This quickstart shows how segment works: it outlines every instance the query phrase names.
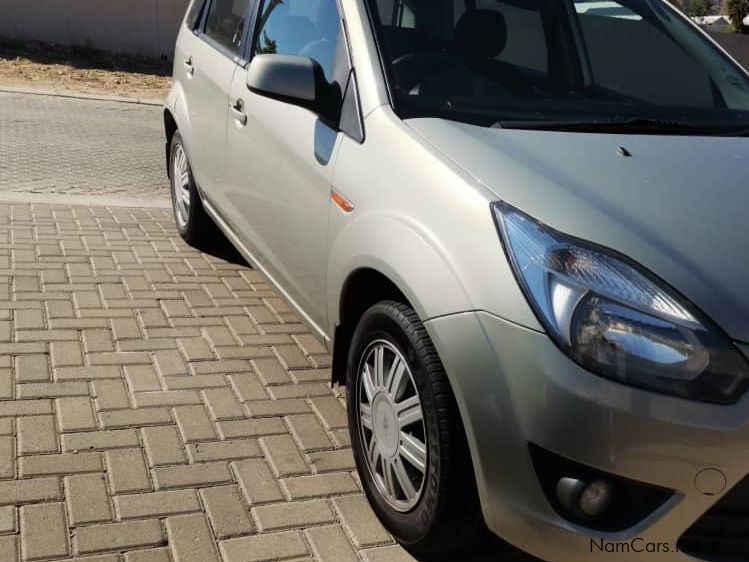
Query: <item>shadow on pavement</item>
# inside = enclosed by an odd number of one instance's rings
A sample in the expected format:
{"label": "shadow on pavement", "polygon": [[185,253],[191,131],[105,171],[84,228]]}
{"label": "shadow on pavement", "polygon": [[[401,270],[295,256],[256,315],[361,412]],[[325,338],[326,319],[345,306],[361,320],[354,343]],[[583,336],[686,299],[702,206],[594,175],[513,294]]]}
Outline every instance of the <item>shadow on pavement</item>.
{"label": "shadow on pavement", "polygon": [[468,553],[430,554],[409,553],[419,562],[455,562],[459,560],[461,562],[544,562],[541,560],[533,557],[515,548],[498,538],[492,535],[483,539],[480,545]]}
{"label": "shadow on pavement", "polygon": [[215,257],[236,265],[251,267],[243,257],[222,233],[216,231],[216,235],[210,241],[195,247],[200,251],[204,253]]}

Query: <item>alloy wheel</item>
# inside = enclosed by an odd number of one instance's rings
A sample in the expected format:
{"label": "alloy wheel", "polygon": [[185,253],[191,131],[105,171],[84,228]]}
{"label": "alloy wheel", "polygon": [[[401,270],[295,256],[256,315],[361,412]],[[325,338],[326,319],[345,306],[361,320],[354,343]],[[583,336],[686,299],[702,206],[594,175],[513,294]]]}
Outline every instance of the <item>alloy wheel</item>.
{"label": "alloy wheel", "polygon": [[188,162],[184,149],[181,144],[177,144],[174,149],[172,160],[172,185],[176,218],[181,228],[185,227],[189,219],[190,207],[190,174]]}
{"label": "alloy wheel", "polygon": [[428,455],[426,429],[420,396],[410,368],[405,358],[395,346],[384,340],[377,340],[369,345],[364,354],[360,367],[358,398],[360,434],[369,472],[381,495],[392,508],[400,512],[408,512],[417,505],[422,495],[428,467]]}

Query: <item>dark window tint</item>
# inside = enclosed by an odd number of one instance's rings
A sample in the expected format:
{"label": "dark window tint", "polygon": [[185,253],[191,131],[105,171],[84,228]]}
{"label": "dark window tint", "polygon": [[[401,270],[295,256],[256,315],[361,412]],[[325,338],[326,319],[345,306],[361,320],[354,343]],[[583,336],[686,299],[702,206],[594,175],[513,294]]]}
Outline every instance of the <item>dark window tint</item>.
{"label": "dark window tint", "polygon": [[236,53],[240,53],[246,22],[246,14],[250,0],[213,0],[208,12],[206,21],[205,34],[219,44]]}
{"label": "dark window tint", "polygon": [[206,0],[194,0],[190,6],[187,14],[186,23],[187,27],[191,29],[195,29],[202,11],[204,5]]}
{"label": "dark window tint", "polygon": [[307,57],[316,60],[323,68],[328,79],[332,79],[336,51],[340,42],[340,17],[335,0],[266,0],[261,9],[255,43],[255,53],[260,54],[280,54]]}
{"label": "dark window tint", "polygon": [[677,104],[683,106],[713,106],[713,92],[709,67],[697,63],[689,47],[667,39],[659,22],[649,19],[614,1],[585,1],[574,2],[590,61],[594,81],[603,88],[653,104]]}
{"label": "dark window tint", "polygon": [[696,134],[722,134],[728,131],[741,133],[749,127],[749,82],[746,75],[692,27],[691,23],[663,0],[367,0],[388,74],[389,85],[397,111],[402,117],[439,116],[485,125],[513,126],[531,121],[541,123],[593,123],[600,130],[614,122],[654,122],[659,125],[646,130],[655,132],[680,124]]}
{"label": "dark window tint", "polygon": [[494,0],[478,0],[477,8],[500,13],[505,20],[506,32],[506,43],[502,52],[494,59],[518,66],[545,73],[548,67],[547,58],[547,44],[541,15],[538,4],[534,3],[527,5],[516,2],[512,3]]}

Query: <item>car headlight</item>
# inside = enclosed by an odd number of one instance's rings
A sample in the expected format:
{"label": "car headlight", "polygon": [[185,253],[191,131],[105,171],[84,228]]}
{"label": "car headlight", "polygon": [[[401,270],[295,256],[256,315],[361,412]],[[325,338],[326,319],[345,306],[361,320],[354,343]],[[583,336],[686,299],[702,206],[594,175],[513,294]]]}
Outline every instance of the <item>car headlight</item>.
{"label": "car headlight", "polygon": [[734,403],[746,392],[749,381],[749,364],[724,333],[685,299],[654,276],[626,258],[611,251],[557,232],[504,203],[495,203],[493,209],[506,252],[521,286],[537,316],[557,345],[577,363],[596,374],[645,389],[700,401],[719,403]]}

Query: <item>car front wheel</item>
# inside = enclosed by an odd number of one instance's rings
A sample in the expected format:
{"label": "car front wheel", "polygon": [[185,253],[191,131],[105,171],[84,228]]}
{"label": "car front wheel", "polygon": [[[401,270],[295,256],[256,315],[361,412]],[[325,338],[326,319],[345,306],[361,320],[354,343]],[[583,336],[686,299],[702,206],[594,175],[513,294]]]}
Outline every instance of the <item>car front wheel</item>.
{"label": "car front wheel", "polygon": [[365,492],[373,508],[387,529],[405,546],[415,551],[428,552],[464,549],[485,528],[481,517],[472,467],[458,410],[444,369],[424,326],[411,308],[398,302],[383,301],[366,310],[355,331],[349,355],[347,373],[347,407],[354,455]]}

